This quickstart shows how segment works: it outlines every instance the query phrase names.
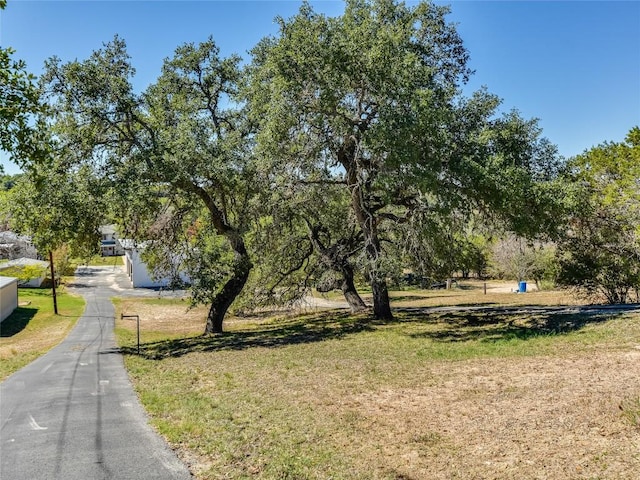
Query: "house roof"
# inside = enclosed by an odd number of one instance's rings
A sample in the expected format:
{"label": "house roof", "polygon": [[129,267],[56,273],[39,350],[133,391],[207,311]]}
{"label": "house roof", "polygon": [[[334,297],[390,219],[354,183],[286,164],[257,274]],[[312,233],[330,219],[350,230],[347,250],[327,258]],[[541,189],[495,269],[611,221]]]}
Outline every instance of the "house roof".
{"label": "house roof", "polygon": [[118,239],[117,241],[119,242],[122,247],[126,250],[131,250],[136,249],[140,251],[146,248],[146,247],[148,243],[147,241],[138,242],[132,239]]}
{"label": "house roof", "polygon": [[48,262],[30,258],[26,258],[22,258],[14,259],[0,265],[0,270],[1,270],[13,267],[36,266],[45,267],[49,266]]}
{"label": "house roof", "polygon": [[13,277],[10,277],[0,276],[0,288],[2,288],[13,283],[18,281],[18,279]]}
{"label": "house roof", "polygon": [[6,243],[18,241],[27,243],[31,244],[31,238],[27,236],[17,234],[17,233],[8,230],[6,231],[0,231],[0,239],[2,243]]}
{"label": "house roof", "polygon": [[113,234],[117,233],[117,226],[112,224],[110,225],[104,225],[99,227],[99,230],[101,234]]}

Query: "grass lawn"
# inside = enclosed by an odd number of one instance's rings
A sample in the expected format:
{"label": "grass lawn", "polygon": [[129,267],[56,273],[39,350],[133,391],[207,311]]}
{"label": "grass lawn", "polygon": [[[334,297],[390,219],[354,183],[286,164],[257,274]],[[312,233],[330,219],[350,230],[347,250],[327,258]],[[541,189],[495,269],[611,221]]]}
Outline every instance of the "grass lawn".
{"label": "grass lawn", "polygon": [[[206,309],[186,310],[185,302],[127,299],[116,302],[118,313],[141,315],[141,355],[135,353],[135,321],[118,320],[116,332],[134,385],[155,426],[170,442],[199,479],[540,479],[628,479],[640,477],[640,315],[611,313],[588,316],[543,312],[536,314],[400,311],[395,321],[381,324],[364,315],[351,316],[342,311],[309,313],[297,316],[232,318],[226,323],[227,335],[202,337]],[[443,291],[411,294],[427,298],[396,299],[396,306],[443,302]],[[536,296],[506,294],[510,301],[522,302]],[[553,293],[539,292],[540,304],[552,303]]]}
{"label": "grass lawn", "polygon": [[52,299],[50,290],[30,289],[19,289],[19,305],[12,315],[3,321],[0,325],[0,381],[29,363],[60,342],[74,325],[84,310],[84,300],[80,297],[67,294],[59,294],[57,298],[59,315],[54,315]]}
{"label": "grass lawn", "polygon": [[124,265],[123,256],[117,256],[103,257],[99,255],[95,255],[90,259],[88,261],[76,259],[73,260],[73,263],[77,265],[100,266],[113,266]]}
{"label": "grass lawn", "polygon": [[[452,289],[427,290],[408,287],[402,290],[390,291],[393,307],[412,307],[435,306],[464,305],[484,305],[488,306],[507,305],[571,305],[583,303],[583,299],[577,298],[571,291],[558,289],[537,291],[535,283],[529,282],[527,294],[513,293],[517,286],[518,282],[493,280],[485,281],[475,279],[459,280]],[[338,301],[345,301],[340,291],[333,291],[326,294],[314,293],[315,297]],[[370,290],[361,289],[362,296],[366,301],[371,302]]]}

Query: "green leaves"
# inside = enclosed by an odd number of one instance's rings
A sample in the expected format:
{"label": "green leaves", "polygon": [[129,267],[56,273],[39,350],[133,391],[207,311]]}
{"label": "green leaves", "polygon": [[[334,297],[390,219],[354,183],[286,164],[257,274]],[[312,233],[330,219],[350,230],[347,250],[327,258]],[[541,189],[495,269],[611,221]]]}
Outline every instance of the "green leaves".
{"label": "green leaves", "polygon": [[34,243],[41,253],[56,249],[68,242],[77,256],[87,258],[98,251],[99,239],[98,227],[103,223],[105,208],[101,194],[93,184],[95,180],[86,168],[71,172],[48,165],[43,167],[32,166],[30,174],[21,176],[12,189],[6,192],[2,209],[9,214],[11,227],[17,232],[31,236]]}
{"label": "green leaves", "polygon": [[0,148],[9,153],[9,158],[21,166],[25,165],[32,159],[42,159],[46,157],[48,152],[48,139],[37,117],[47,110],[40,99],[40,93],[35,83],[35,77],[26,71],[26,65],[24,61],[14,59],[14,49],[0,47]]}
{"label": "green leaves", "polygon": [[590,296],[598,300],[603,298],[610,303],[624,303],[631,300],[637,301],[640,288],[640,195],[638,187],[640,176],[640,128],[633,127],[623,143],[605,143],[583,153],[570,161],[567,179],[575,186],[569,199],[571,210],[568,230],[561,243],[562,272],[561,279],[564,284],[576,286]]}
{"label": "green leaves", "polygon": [[479,257],[466,238],[469,221],[479,219],[532,236],[555,225],[554,188],[560,164],[554,146],[544,139],[536,121],[523,119],[517,112],[498,115],[499,99],[483,89],[466,99],[459,91],[470,75],[467,52],[454,24],[447,21],[448,9],[425,1],[410,5],[389,0],[347,0],[343,15],[332,18],[316,13],[306,2],[292,19],[278,19],[279,34],[262,40],[252,51],[252,62],[242,69],[240,56],[222,57],[213,39],[181,45],[165,63],[156,81],[142,93],[134,91],[131,81],[135,73],[123,39],[116,37],[85,60],[66,63],[51,58],[41,85],[50,107],[47,131],[55,138],[48,165],[58,165],[68,176],[85,169],[98,179],[107,203],[125,231],[139,240],[154,240],[147,256],[158,268],[173,267],[164,261],[176,254],[192,273],[195,300],[213,303],[211,317],[220,318],[245,284],[251,265],[248,248],[261,260],[252,284],[275,299],[295,298],[318,278],[340,274],[347,284],[357,275],[371,282],[377,314],[390,316],[385,280],[401,272],[411,254],[438,274],[453,267],[452,252],[469,251],[468,258]]}
{"label": "green leaves", "polygon": [[265,157],[265,170],[287,173],[289,186],[314,203],[317,194],[310,184],[346,183],[338,194],[348,203],[361,234],[361,249],[366,252],[366,277],[381,280],[403,266],[384,257],[391,252],[387,242],[416,246],[409,249],[415,255],[427,253],[422,264],[448,264],[442,257],[453,250],[446,248],[449,232],[459,232],[464,222],[485,212],[488,221],[501,221],[504,227],[534,236],[549,223],[543,212],[554,211],[547,187],[537,188],[557,175],[555,148],[542,138],[536,120],[523,120],[515,111],[501,117],[496,114],[500,100],[483,89],[467,99],[462,96],[458,87],[469,79],[468,55],[454,25],[446,21],[447,8],[424,2],[411,6],[389,0],[347,0],[344,14],[331,19],[317,13],[306,3],[292,19],[279,19],[279,36],[262,41],[254,50],[247,91],[248,101],[259,127],[256,139],[258,152]]}
{"label": "green leaves", "polygon": [[[174,57],[166,60],[158,80],[142,94],[134,92],[131,79],[135,73],[123,40],[117,36],[86,60],[63,64],[57,59],[49,60],[43,81],[55,114],[52,120],[54,130],[71,169],[87,166],[111,184],[110,193],[122,231],[141,241],[152,240],[147,255],[153,270],[168,272],[176,278],[175,265],[185,266],[191,273],[193,301],[212,303],[207,332],[222,331],[222,320],[231,303],[242,289],[252,266],[242,236],[247,227],[250,199],[254,189],[249,151],[251,128],[237,99],[240,76],[239,57],[222,58],[212,38],[198,45],[186,44],[177,48]],[[218,248],[212,248],[222,239],[231,258],[225,263]],[[197,235],[188,237],[195,221],[208,227]],[[175,220],[168,229],[162,227],[163,218],[168,214]]]}

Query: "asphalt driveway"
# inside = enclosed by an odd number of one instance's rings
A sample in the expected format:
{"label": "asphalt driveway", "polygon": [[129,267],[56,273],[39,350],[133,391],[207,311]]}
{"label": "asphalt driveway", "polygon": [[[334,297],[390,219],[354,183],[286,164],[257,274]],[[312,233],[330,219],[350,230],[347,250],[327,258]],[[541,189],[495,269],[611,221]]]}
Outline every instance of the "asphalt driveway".
{"label": "asphalt driveway", "polygon": [[114,309],[109,297],[133,295],[140,296],[176,295],[177,292],[139,291],[127,288],[125,271],[119,272],[112,267],[87,267],[80,269],[71,290],[82,294],[87,302],[85,312],[67,338],[59,345],[0,384],[0,479],[17,480],[57,479],[72,480],[120,479],[161,480],[192,478],[187,468],[148,425],[147,418],[134,393],[124,368],[122,357],[116,346],[114,335]]}
{"label": "asphalt driveway", "polygon": [[100,289],[105,294],[110,296],[129,297],[146,297],[167,298],[182,297],[188,294],[183,290],[175,290],[159,288],[133,288],[132,284],[127,276],[123,265],[118,265],[114,266],[81,266],[76,270],[74,280],[67,284],[67,289],[71,292],[83,295],[87,289]]}

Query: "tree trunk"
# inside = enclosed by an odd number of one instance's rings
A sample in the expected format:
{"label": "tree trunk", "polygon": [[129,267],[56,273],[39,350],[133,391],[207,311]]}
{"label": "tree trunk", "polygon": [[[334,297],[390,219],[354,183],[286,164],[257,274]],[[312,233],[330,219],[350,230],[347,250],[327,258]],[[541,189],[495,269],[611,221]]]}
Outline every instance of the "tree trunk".
{"label": "tree trunk", "polygon": [[390,301],[387,286],[385,281],[383,281],[372,279],[371,286],[372,286],[373,302],[374,303],[373,308],[375,318],[385,320],[393,320],[393,315],[390,306]]}
{"label": "tree trunk", "polygon": [[231,277],[213,299],[207,319],[204,334],[218,334],[223,333],[223,321],[228,309],[243,289],[253,266],[247,251],[242,234],[228,223],[226,214],[216,204],[213,197],[201,186],[195,183],[179,180],[175,184],[185,190],[196,194],[204,203],[209,211],[213,226],[218,234],[225,237],[234,253],[233,272]]}
{"label": "tree trunk", "polygon": [[350,265],[348,265],[342,268],[342,272],[343,280],[341,284],[341,289],[346,300],[349,304],[351,312],[354,313],[361,311],[367,308],[367,306],[358,293],[355,287],[354,280],[353,281],[354,275],[353,270]]}
{"label": "tree trunk", "polygon": [[347,184],[350,192],[352,208],[362,232],[367,258],[370,264],[367,269],[373,296],[373,308],[375,318],[385,320],[393,319],[387,287],[383,272],[378,271],[382,251],[377,229],[377,222],[376,211],[372,208],[368,199],[370,185],[367,180],[363,180],[358,174],[358,169],[356,161],[356,139],[350,138],[338,154],[338,160],[345,167]]}
{"label": "tree trunk", "polygon": [[232,277],[228,280],[219,293],[215,296],[208,313],[204,334],[218,334],[223,333],[223,324],[224,318],[229,308],[233,302],[242,291],[249,275],[252,265],[246,250],[243,254],[236,253],[236,259]]}

